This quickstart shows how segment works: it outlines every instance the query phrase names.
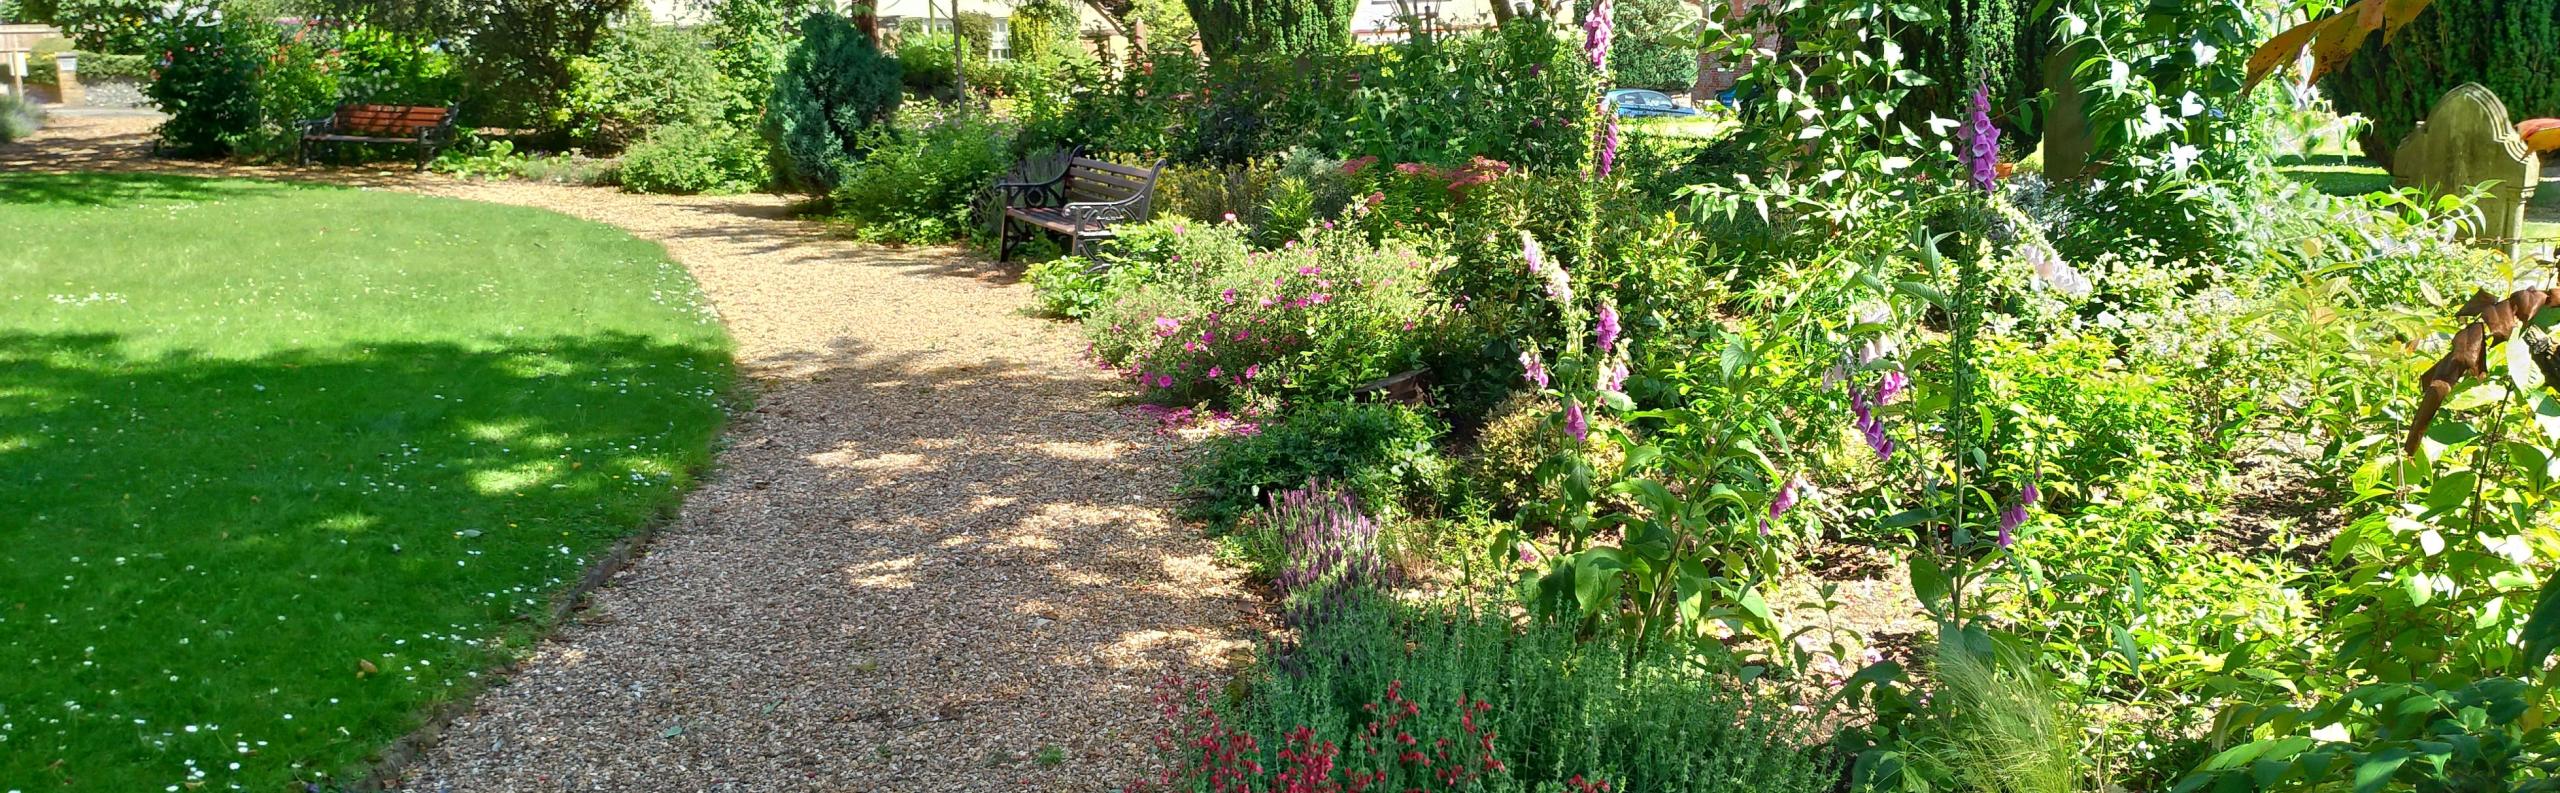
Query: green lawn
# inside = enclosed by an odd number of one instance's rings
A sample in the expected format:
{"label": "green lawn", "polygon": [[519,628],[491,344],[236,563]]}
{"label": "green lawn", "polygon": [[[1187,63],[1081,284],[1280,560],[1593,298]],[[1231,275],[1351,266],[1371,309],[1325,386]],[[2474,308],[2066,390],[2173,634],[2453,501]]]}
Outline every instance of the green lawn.
{"label": "green lawn", "polygon": [[600,225],[539,211],[382,192],[170,177],[0,176],[0,791],[286,790],[289,781],[340,778],[438,702],[470,695],[484,669],[531,638],[556,594],[610,543],[667,511],[709,454],[732,382],[728,341],[689,277],[657,247]]}
{"label": "green lawn", "polygon": [[2329,195],[2351,196],[2392,190],[2392,175],[2369,160],[2348,154],[2325,153],[2309,155],[2287,155],[2277,158],[2278,169],[2290,177]]}

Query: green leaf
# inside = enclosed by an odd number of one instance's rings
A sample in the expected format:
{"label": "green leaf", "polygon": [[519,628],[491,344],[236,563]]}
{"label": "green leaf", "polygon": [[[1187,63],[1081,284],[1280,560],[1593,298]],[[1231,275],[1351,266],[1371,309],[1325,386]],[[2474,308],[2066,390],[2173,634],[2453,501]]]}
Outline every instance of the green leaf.
{"label": "green leaf", "polygon": [[1909,575],[1913,592],[1928,612],[1942,615],[1951,595],[1951,580],[1947,571],[1937,565],[1932,557],[1915,553],[1909,560]]}
{"label": "green leaf", "polygon": [[2545,581],[2535,606],[2522,631],[2525,665],[2530,668],[2539,668],[2550,654],[2560,647],[2560,572],[2554,572]]}
{"label": "green leaf", "polygon": [[2383,788],[2411,755],[2406,749],[2394,748],[2366,758],[2355,770],[2354,793],[2374,793]]}
{"label": "green leaf", "polygon": [[1723,378],[1728,381],[1734,378],[1739,370],[1752,362],[1754,356],[1752,351],[1746,346],[1739,335],[1728,335],[1726,347],[1720,352],[1719,359],[1720,370]]}
{"label": "green leaf", "polygon": [[2433,591],[2427,576],[2422,573],[2405,575],[2401,580],[2404,589],[2410,597],[2412,606],[2423,606],[2432,601]]}
{"label": "green leaf", "polygon": [[2141,674],[2143,657],[2135,638],[2131,632],[2122,627],[2112,627],[2115,643],[2115,651],[2126,659],[2131,673],[2137,677]]}
{"label": "green leaf", "polygon": [[2212,771],[2236,769],[2250,764],[2262,758],[2286,758],[2305,750],[2314,743],[2308,737],[2295,737],[2257,741],[2233,747],[2213,757],[2204,764],[2203,770]]}
{"label": "green leaf", "polygon": [[1622,466],[1622,475],[1630,475],[1640,470],[1645,466],[1661,456],[1661,447],[1650,445],[1633,447],[1627,451],[1625,460]]}
{"label": "green leaf", "polygon": [[1573,571],[1573,586],[1577,603],[1585,613],[1599,613],[1603,611],[1600,606],[1614,600],[1618,590],[1619,572],[1627,567],[1616,548],[1597,548],[1582,553],[1575,561]]}
{"label": "green leaf", "polygon": [[1768,606],[1756,588],[1746,586],[1743,590],[1738,602],[1742,609],[1754,619],[1756,626],[1765,629],[1775,627],[1775,621]]}
{"label": "green leaf", "polygon": [[2496,384],[2483,382],[2465,389],[2453,395],[2446,403],[2445,409],[2458,412],[2469,411],[2503,400],[2508,395],[2504,388]]}
{"label": "green leaf", "polygon": [[1928,302],[1942,310],[1948,310],[1949,300],[1942,291],[1921,282],[1905,280],[1894,282],[1895,289]]}
{"label": "green leaf", "polygon": [[2530,346],[2521,341],[2521,330],[2516,338],[2505,344],[2509,378],[2519,394],[2532,394],[2545,385],[2545,376],[2531,356]]}

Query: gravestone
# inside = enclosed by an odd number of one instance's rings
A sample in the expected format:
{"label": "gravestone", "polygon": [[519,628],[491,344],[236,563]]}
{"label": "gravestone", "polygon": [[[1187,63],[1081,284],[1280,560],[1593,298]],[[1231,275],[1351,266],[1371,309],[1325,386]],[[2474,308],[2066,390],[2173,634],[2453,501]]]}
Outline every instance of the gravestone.
{"label": "gravestone", "polygon": [[2520,138],[2501,100],[2478,83],[2466,83],[2447,92],[2417,129],[2403,141],[2394,153],[2395,186],[2421,188],[2431,195],[2466,194],[2476,186],[2489,185],[2477,206],[2485,220],[2473,234],[2517,256],[2521,250],[2525,209],[2539,181],[2539,159]]}
{"label": "gravestone", "polygon": [[2057,183],[2079,179],[2086,174],[2095,142],[2087,115],[2088,98],[2072,75],[2074,66],[2083,59],[2081,47],[2074,45],[2064,47],[2048,55],[2043,64],[2044,84],[2052,89],[2054,96],[2042,119],[2043,127],[2042,143],[2045,174],[2048,180]]}

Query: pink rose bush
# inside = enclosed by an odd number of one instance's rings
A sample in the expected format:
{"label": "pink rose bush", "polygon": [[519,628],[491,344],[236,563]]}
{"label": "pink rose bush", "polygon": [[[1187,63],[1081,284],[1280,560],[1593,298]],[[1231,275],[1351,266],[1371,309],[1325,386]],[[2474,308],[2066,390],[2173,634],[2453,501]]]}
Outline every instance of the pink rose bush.
{"label": "pink rose bush", "polygon": [[1272,250],[1252,250],[1245,226],[1225,223],[1187,227],[1152,246],[1150,261],[1121,263],[1137,283],[1118,285],[1116,297],[1087,317],[1084,324],[1099,363],[1140,384],[1149,402],[1171,405],[1256,405],[1304,395],[1341,396],[1360,385],[1419,365],[1423,332],[1449,312],[1430,285],[1443,260],[1396,242],[1380,245],[1348,230],[1313,228],[1293,244]]}

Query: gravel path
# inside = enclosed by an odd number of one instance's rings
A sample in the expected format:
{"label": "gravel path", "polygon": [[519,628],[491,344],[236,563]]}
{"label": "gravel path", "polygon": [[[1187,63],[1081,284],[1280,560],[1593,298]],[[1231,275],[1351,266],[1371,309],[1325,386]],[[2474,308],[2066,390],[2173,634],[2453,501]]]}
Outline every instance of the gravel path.
{"label": "gravel path", "polygon": [[[818,791],[1107,790],[1134,777],[1152,729],[1149,688],[1162,673],[1221,669],[1242,651],[1245,598],[1233,573],[1212,562],[1210,545],[1170,519],[1169,489],[1183,451],[1109,405],[1125,388],[1084,361],[1070,329],[1029,316],[1030,292],[1007,270],[956,250],[891,250],[830,238],[768,196],[656,198],[591,188],[468,182],[399,173],[339,172],[332,180],[549,209],[605,222],[661,243],[698,278],[736,336],[741,367],[758,389],[755,409],[735,420],[716,468],[644,556],[608,583],[504,684],[483,695],[395,786],[414,791]],[[113,168],[200,172],[208,167],[138,160],[143,119],[71,119],[0,151],[0,170]],[[219,172],[309,177],[311,171],[223,168]]]}

